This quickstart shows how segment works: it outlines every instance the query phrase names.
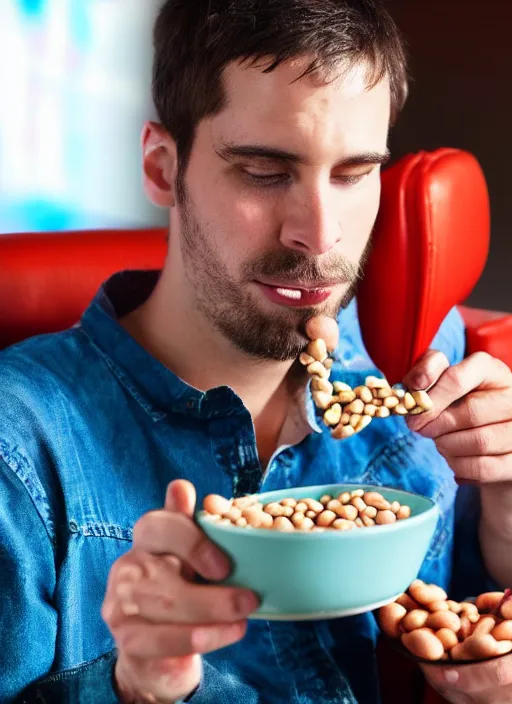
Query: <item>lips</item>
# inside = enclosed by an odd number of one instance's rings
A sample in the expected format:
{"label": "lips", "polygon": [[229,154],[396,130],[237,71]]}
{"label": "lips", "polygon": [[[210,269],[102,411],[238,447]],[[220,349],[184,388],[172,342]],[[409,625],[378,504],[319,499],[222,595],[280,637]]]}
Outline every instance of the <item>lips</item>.
{"label": "lips", "polygon": [[272,285],[260,282],[256,282],[268,299],[275,303],[290,307],[308,307],[320,304],[329,298],[331,294],[330,288],[298,288],[282,285]]}

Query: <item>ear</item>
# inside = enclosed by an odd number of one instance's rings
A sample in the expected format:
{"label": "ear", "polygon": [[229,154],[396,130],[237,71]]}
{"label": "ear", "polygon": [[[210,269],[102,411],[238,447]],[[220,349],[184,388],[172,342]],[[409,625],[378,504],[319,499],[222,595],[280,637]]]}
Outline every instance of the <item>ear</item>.
{"label": "ear", "polygon": [[175,206],[175,190],[174,186],[177,167],[177,152],[175,143],[163,126],[155,122],[147,122],[144,126],[141,137],[143,162],[144,182],[144,189],[149,199],[157,206],[167,208]]}

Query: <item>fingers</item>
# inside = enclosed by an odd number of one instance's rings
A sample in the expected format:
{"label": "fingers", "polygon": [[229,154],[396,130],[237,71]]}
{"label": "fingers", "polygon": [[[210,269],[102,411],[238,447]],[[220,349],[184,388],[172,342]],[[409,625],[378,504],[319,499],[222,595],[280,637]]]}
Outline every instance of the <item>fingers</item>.
{"label": "fingers", "polygon": [[114,564],[108,582],[104,608],[104,618],[110,625],[114,625],[125,616],[139,616],[154,622],[199,623],[215,623],[235,621],[247,618],[259,605],[258,598],[251,591],[235,587],[194,584],[182,579],[180,562],[177,558],[168,556],[154,556],[130,551]]}
{"label": "fingers", "polygon": [[163,510],[146,514],[134,525],[134,548],[115,562],[109,575],[102,615],[114,638],[119,650],[115,673],[118,689],[128,701],[142,698],[153,701],[174,701],[190,694],[199,683],[201,668],[201,654],[225,647],[239,640],[245,635],[247,616],[258,607],[258,599],[249,591],[230,587],[204,586],[186,580],[183,575],[194,570],[210,581],[226,578],[231,570],[230,561],[205,535],[193,521],[196,498],[195,488],[188,481],[178,480],[168,486]]}
{"label": "fingers", "polygon": [[257,597],[250,591],[233,587],[196,585],[183,580],[180,574],[176,573],[169,577],[164,567],[154,579],[142,579],[134,583],[121,582],[116,589],[120,612],[125,615],[136,615],[153,623],[200,624],[214,624],[237,621],[245,619],[258,608],[259,603]]}
{"label": "fingers", "polygon": [[137,553],[128,553],[117,561],[112,569],[102,610],[102,616],[116,639],[128,653],[145,659],[155,657],[179,657],[190,654],[208,652],[242,638],[245,631],[245,619],[258,607],[258,600],[250,591],[236,588],[197,585],[186,582],[180,575],[180,565],[177,558],[174,563],[163,558]]}
{"label": "fingers", "polygon": [[[451,696],[452,691],[462,694],[475,694],[489,692],[489,698],[484,700],[490,702],[501,702],[512,701],[512,656],[508,655],[492,661],[467,665],[460,667],[441,667],[422,665],[421,667],[426,677],[437,690],[444,692],[450,692],[449,701],[455,701]],[[474,701],[472,698],[466,701]]]}
{"label": "fingers", "polygon": [[[426,413],[408,418],[408,424],[411,429],[421,432],[452,404],[476,389],[497,389],[504,390],[511,386],[512,376],[507,366],[500,361],[485,353],[476,353],[465,359],[459,364],[446,368],[434,385],[429,394],[434,406],[432,410]],[[429,369],[435,367],[437,374],[442,362],[430,354],[426,365]],[[425,378],[432,379],[433,375],[426,373]],[[445,365],[449,361],[445,359]]]}
{"label": "fingers", "polygon": [[146,514],[135,524],[133,532],[133,544],[136,549],[155,555],[162,554],[172,554],[189,564],[193,569],[207,579],[216,580],[221,580],[227,577],[231,571],[231,564],[228,558],[214,545],[191,519],[182,514],[165,511],[155,511]]}
{"label": "fingers", "polygon": [[413,367],[406,376],[403,381],[404,385],[411,390],[426,390],[435,383],[450,366],[448,359],[443,353],[435,350],[428,350],[418,362]]}
{"label": "fingers", "polygon": [[339,339],[339,329],[336,320],[327,316],[320,315],[309,319],[306,324],[306,333],[310,340],[322,339],[325,341],[328,351],[331,352],[337,348]]}
{"label": "fingers", "polygon": [[193,654],[202,654],[214,651],[232,644],[243,638],[247,627],[246,621],[208,626],[204,625],[151,624],[141,618],[133,617],[112,631],[118,647],[129,656],[147,659],[173,657],[181,657]]}
{"label": "fingers", "polygon": [[445,457],[458,458],[476,456],[493,456],[506,454],[512,452],[512,421],[507,421],[455,432],[447,433],[436,438],[436,447]]}
{"label": "fingers", "polygon": [[463,398],[456,401],[436,418],[430,421],[421,431],[424,436],[434,439],[457,430],[462,430],[481,427],[490,424],[500,423],[510,419],[512,414],[512,388],[498,390],[475,390]]}
{"label": "fingers", "polygon": [[192,519],[194,513],[196,501],[196,491],[194,485],[187,480],[175,480],[169,484],[167,488],[164,509],[170,511],[182,513]]}
{"label": "fingers", "polygon": [[469,483],[476,484],[485,484],[502,482],[506,482],[510,483],[511,469],[511,454],[506,455],[462,457],[463,458],[444,456],[456,476],[457,480],[464,480]]}
{"label": "fingers", "polygon": [[[167,488],[164,506],[164,510],[179,513],[193,519],[196,501],[196,491],[194,485],[187,480],[175,480],[169,484]],[[181,565],[181,570],[184,577],[189,581],[193,581],[194,577],[194,570],[184,561]]]}

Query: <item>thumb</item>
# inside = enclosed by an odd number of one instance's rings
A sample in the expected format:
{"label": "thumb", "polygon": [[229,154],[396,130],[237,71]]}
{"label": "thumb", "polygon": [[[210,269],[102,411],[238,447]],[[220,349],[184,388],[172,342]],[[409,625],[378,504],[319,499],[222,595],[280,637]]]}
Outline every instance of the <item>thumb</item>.
{"label": "thumb", "polygon": [[413,391],[420,390],[429,390],[439,379],[442,375],[450,366],[450,364],[446,356],[442,353],[433,349],[429,349],[414,365],[412,369],[407,374],[403,380],[405,387]]}
{"label": "thumb", "polygon": [[[167,486],[164,510],[183,514],[189,518],[193,518],[196,501],[196,491],[194,485],[187,480],[180,479],[172,482]],[[194,570],[184,562],[181,571],[183,577],[189,581],[194,581],[195,575]]]}
{"label": "thumb", "polygon": [[166,493],[164,510],[181,513],[189,517],[193,516],[195,510],[196,498],[196,491],[194,485],[188,480],[179,479],[172,482],[168,485]]}

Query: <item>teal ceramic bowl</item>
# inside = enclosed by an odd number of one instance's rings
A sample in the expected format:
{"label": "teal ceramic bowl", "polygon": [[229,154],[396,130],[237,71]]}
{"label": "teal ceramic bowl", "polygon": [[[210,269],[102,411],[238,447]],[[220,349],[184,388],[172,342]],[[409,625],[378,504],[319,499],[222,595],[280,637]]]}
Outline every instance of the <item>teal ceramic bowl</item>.
{"label": "teal ceramic bowl", "polygon": [[411,507],[411,518],[393,524],[340,532],[331,529],[321,533],[288,533],[270,530],[218,525],[198,512],[196,519],[201,528],[232,560],[233,570],[229,578],[222,583],[249,588],[261,598],[260,607],[251,617],[272,620],[298,620],[331,618],[353,615],[376,609],[396,599],[417,576],[434,533],[438,517],[438,509],[434,502],[422,496],[398,490],[366,485],[339,485],[301,487],[259,494],[258,499],[265,503],[290,498],[308,497],[318,499],[325,494],[336,496],[342,492],[359,489],[379,491],[388,501],[398,501]]}

